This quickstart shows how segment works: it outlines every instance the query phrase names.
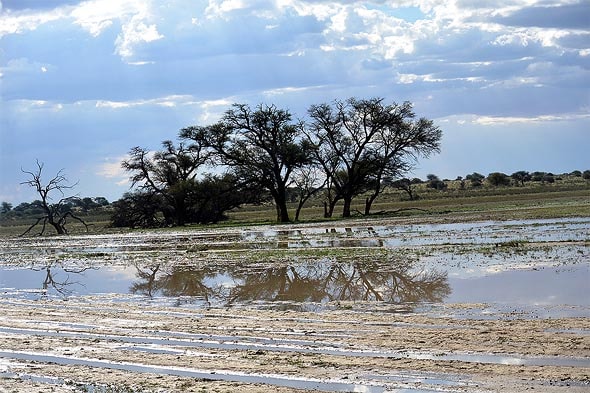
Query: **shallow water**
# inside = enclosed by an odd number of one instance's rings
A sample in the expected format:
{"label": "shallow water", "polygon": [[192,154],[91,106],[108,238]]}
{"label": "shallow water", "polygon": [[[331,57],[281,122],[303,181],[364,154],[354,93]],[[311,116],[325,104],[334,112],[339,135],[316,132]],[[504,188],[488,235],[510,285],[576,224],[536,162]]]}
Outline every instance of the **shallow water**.
{"label": "shallow water", "polygon": [[0,299],[62,299],[79,296],[115,296],[121,301],[157,301],[169,304],[203,307],[254,304],[261,307],[275,306],[280,308],[317,310],[344,302],[371,302],[403,305],[410,310],[417,310],[420,304],[455,303],[488,303],[533,308],[539,306],[576,306],[582,315],[588,315],[590,282],[590,218],[415,225],[387,225],[339,227],[304,225],[293,228],[276,227],[172,232],[143,232],[130,234],[13,239],[0,241]]}
{"label": "shallow water", "polygon": [[66,298],[74,296],[129,295],[129,301],[141,299],[168,299],[179,304],[203,304],[217,306],[237,305],[255,302],[285,302],[327,304],[345,301],[376,301],[398,304],[441,303],[493,303],[532,306],[554,306],[561,305],[590,306],[590,297],[582,296],[590,287],[590,264],[580,263],[567,266],[544,266],[522,269],[507,263],[503,266],[496,264],[488,271],[489,265],[482,264],[476,274],[475,262],[462,261],[463,269],[456,268],[457,259],[452,267],[429,270],[417,262],[382,263],[340,262],[324,259],[311,264],[255,265],[213,265],[208,267],[194,266],[162,266],[138,267],[106,266],[83,269],[55,264],[26,269],[18,267],[0,267],[0,299],[19,298],[33,300]]}

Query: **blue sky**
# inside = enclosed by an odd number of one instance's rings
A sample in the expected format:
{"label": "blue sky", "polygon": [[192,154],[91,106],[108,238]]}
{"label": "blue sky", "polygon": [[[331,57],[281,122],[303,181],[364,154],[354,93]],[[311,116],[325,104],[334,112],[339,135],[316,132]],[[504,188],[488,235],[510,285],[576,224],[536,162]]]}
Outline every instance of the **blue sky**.
{"label": "blue sky", "polygon": [[353,97],[382,97],[391,102],[413,101],[417,115],[431,118],[443,130],[442,153],[420,163],[412,175],[424,178],[429,172],[450,179],[476,171],[485,174],[495,171],[541,170],[558,173],[590,169],[590,9],[589,1],[551,0],[454,0],[338,1],[270,0],[0,0],[0,201],[16,203],[35,199],[33,192],[19,183],[27,179],[20,169],[34,170],[36,159],[44,163],[47,179],[63,168],[81,196],[103,196],[112,201],[129,189],[128,175],[121,170],[120,162],[134,145],[156,150],[164,139],[174,139],[182,126],[212,124],[233,103],[273,103],[303,118],[309,105]]}

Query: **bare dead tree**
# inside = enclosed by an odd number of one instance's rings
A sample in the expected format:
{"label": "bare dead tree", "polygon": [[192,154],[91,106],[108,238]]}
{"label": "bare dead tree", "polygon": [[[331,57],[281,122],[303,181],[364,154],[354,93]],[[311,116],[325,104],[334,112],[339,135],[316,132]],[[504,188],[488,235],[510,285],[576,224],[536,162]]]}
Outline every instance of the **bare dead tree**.
{"label": "bare dead tree", "polygon": [[[76,266],[67,267],[62,263],[58,261],[54,262],[50,262],[41,267],[30,266],[32,271],[45,271],[46,275],[42,284],[41,299],[48,299],[50,289],[54,290],[65,299],[73,292],[70,287],[74,285],[86,286],[82,283],[77,281],[71,281],[69,273],[79,275],[88,270],[96,270],[96,267],[74,267]],[[60,270],[67,275],[64,280],[57,280],[57,272],[55,272]]]}
{"label": "bare dead tree", "polygon": [[[36,220],[21,236],[23,236],[30,232],[38,224],[42,223],[42,227],[39,236],[43,235],[48,224],[53,227],[58,234],[67,234],[66,224],[69,217],[82,223],[88,232],[88,224],[83,220],[75,215],[70,210],[64,209],[67,202],[74,200],[78,196],[72,196],[66,197],[64,191],[75,187],[77,183],[70,185],[63,173],[63,169],[59,171],[55,176],[44,184],[41,178],[44,164],[36,160],[37,169],[33,171],[26,171],[21,169],[22,172],[30,176],[30,180],[21,183],[34,188],[40,197],[39,206],[43,210],[43,215]],[[51,203],[53,194],[60,193],[62,197],[55,203]]]}

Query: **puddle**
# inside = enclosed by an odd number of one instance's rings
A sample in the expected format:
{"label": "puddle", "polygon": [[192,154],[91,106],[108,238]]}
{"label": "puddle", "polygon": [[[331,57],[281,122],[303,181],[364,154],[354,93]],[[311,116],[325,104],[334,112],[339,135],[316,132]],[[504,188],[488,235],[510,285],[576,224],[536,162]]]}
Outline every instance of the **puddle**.
{"label": "puddle", "polygon": [[[257,383],[298,389],[340,392],[355,392],[378,393],[387,392],[385,387],[376,385],[338,381],[329,381],[307,378],[299,378],[295,376],[288,376],[265,374],[252,374],[217,370],[213,371],[175,367],[166,367],[124,362],[113,362],[81,358],[57,356],[31,352],[0,351],[0,357],[24,361],[41,362],[63,365],[74,365],[118,370],[142,373],[148,373],[162,375],[169,375],[207,380],[227,381],[257,384]],[[411,390],[416,393],[421,390]]]}
{"label": "puddle", "polygon": [[123,234],[33,238],[0,239],[0,263],[16,265],[32,262],[54,262],[56,258],[101,263],[105,261],[131,263],[138,257],[176,260],[187,257],[187,253],[198,253],[210,251],[230,251],[302,249],[315,248],[321,249],[338,248],[383,248],[388,249],[403,246],[467,245],[471,244],[492,245],[514,242],[587,242],[590,237],[590,218],[566,218],[566,219],[434,224],[416,225],[388,225],[336,227],[315,224],[292,227],[267,227],[263,229],[259,227],[224,230],[146,231]]}
{"label": "puddle", "polygon": [[[590,317],[590,218],[569,219],[421,225],[329,226],[315,224],[286,227],[275,226],[225,230],[148,231],[117,235],[0,239],[0,304],[21,304],[27,300],[27,307],[46,307],[49,302],[75,301],[70,310],[93,308],[96,300],[110,303],[112,313],[123,302],[122,313],[134,309],[146,316],[165,312],[166,316],[195,317],[194,309],[222,307],[312,311],[343,310],[392,314],[418,313],[443,317],[503,320],[521,318]],[[590,358],[562,356],[532,356],[468,352],[396,351],[339,343],[339,336],[356,334],[351,329],[380,329],[368,323],[353,328],[348,321],[341,321],[332,334],[324,332],[307,336],[305,331],[279,334],[274,338],[267,332],[243,331],[231,336],[221,329],[212,334],[150,330],[150,323],[130,327],[112,318],[109,334],[97,334],[92,324],[23,320],[20,328],[0,327],[0,334],[6,337],[27,336],[60,337],[69,340],[97,340],[120,354],[175,356],[216,356],[216,350],[224,350],[325,355],[396,360],[408,359],[490,364],[587,368]],[[72,357],[65,352],[43,353],[0,350],[0,360],[36,361],[214,380],[219,380],[327,391],[399,392],[470,391],[477,388],[468,377],[396,370],[388,375],[372,375],[372,370],[365,370],[366,375],[330,380],[274,375],[157,366]],[[63,384],[63,380],[28,374],[15,374],[0,368],[0,378],[27,378],[43,384]],[[557,329],[552,333],[588,336],[587,329]],[[288,318],[304,325],[304,316],[292,312]],[[423,326],[439,329],[461,329],[461,325]]]}
{"label": "puddle", "polygon": [[357,349],[347,348],[331,342],[324,342],[317,340],[298,340],[295,345],[292,340],[278,339],[274,340],[240,336],[225,336],[205,335],[201,338],[195,340],[175,338],[171,336],[163,338],[105,334],[97,334],[85,332],[70,332],[0,327],[0,332],[6,334],[51,337],[62,337],[91,340],[96,339],[111,342],[134,344],[134,346],[121,345],[113,348],[120,350],[134,350],[158,354],[166,353],[177,354],[177,348],[192,348],[255,351],[289,352],[318,354],[339,356],[402,359],[454,361],[476,363],[533,366],[554,366],[587,367],[590,363],[590,358],[583,358],[556,356],[540,356],[536,357],[513,354],[463,353],[456,352],[438,353],[423,351],[379,351],[368,349]]}
{"label": "puddle", "polygon": [[460,269],[450,267],[451,277],[444,270],[430,270],[411,260],[394,260],[387,262],[337,262],[324,258],[314,263],[285,264],[275,263],[269,266],[259,264],[249,265],[172,266],[130,267],[106,266],[83,270],[64,267],[59,264],[47,265],[43,268],[28,269],[13,267],[0,267],[0,296],[2,300],[17,299],[40,300],[63,299],[84,296],[122,296],[123,301],[160,303],[179,306],[212,307],[248,305],[286,309],[315,309],[339,307],[340,302],[367,302],[386,303],[403,306],[413,310],[420,304],[449,303],[487,303],[510,304],[530,307],[564,305],[590,307],[590,298],[582,296],[590,287],[590,265],[584,263],[563,267],[545,267],[525,269],[510,269],[497,272],[498,264],[488,273],[484,264],[478,274],[472,269],[465,269],[463,276]]}
{"label": "puddle", "polygon": [[566,219],[414,225],[389,225],[334,227],[313,224],[294,227],[258,227],[227,230],[146,231],[125,234],[35,238],[0,239],[0,299],[63,300],[78,297],[107,296],[116,301],[194,307],[248,306],[286,310],[318,311],[367,303],[392,305],[391,312],[416,312],[424,305],[452,303],[483,303],[516,306],[529,309],[536,307],[554,308],[549,315],[559,315],[558,306],[579,307],[573,315],[589,316],[590,298],[584,296],[590,289],[590,218],[570,218]]}

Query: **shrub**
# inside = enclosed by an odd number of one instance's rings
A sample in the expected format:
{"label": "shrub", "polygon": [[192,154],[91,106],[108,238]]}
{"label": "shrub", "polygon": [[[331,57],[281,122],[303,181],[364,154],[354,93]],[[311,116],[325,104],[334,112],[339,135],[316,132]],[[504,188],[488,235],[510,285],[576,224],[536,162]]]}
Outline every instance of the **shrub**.
{"label": "shrub", "polygon": [[488,175],[487,180],[491,185],[496,186],[506,186],[510,184],[510,177],[507,175],[503,173],[499,172],[493,172]]}

